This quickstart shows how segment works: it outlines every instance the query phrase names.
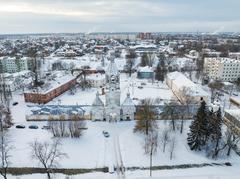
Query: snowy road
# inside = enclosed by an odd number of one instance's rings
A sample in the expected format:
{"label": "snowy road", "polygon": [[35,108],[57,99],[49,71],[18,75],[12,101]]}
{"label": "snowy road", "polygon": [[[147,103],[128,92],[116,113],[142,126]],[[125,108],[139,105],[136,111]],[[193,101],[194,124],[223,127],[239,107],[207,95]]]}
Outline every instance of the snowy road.
{"label": "snowy road", "polygon": [[109,142],[110,142],[109,148],[110,147],[112,148],[108,151],[110,151],[111,161],[109,164],[109,172],[113,172],[113,169],[115,169],[117,176],[118,179],[125,179],[125,168],[123,163],[121,151],[119,139],[119,132],[120,132],[117,128],[115,123],[109,123],[109,128],[110,138]]}

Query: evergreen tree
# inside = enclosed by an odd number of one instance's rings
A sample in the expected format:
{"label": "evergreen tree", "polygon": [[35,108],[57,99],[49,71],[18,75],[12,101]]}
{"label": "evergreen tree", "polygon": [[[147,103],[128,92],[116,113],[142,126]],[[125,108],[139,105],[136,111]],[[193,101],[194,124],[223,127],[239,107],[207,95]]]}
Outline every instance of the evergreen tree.
{"label": "evergreen tree", "polygon": [[155,79],[159,81],[163,81],[161,78],[161,71],[160,64],[158,64],[156,70],[156,72]]}
{"label": "evergreen tree", "polygon": [[190,126],[190,131],[188,134],[188,139],[187,137],[188,143],[188,144],[191,150],[201,150],[201,149],[205,144],[207,140],[207,114],[206,105],[205,101],[202,101],[201,104],[200,108],[198,110],[197,114],[195,118]]}
{"label": "evergreen tree", "polygon": [[215,128],[214,130],[215,124],[215,118],[216,114],[214,113],[213,109],[209,110],[208,113],[207,120],[208,118],[207,132],[206,130],[208,138],[210,138],[210,140],[212,140],[214,136],[213,135]]}
{"label": "evergreen tree", "polygon": [[167,72],[164,60],[163,59],[161,60],[160,61],[156,69],[156,77],[155,75],[156,80],[162,81],[163,82],[165,78],[166,72]]}
{"label": "evergreen tree", "polygon": [[219,144],[222,137],[222,130],[221,132],[222,125],[223,119],[222,121],[222,116],[220,106],[218,110],[215,114],[214,117],[214,127],[212,131],[212,139],[215,144],[215,149],[214,149],[215,151],[213,155],[213,158],[216,158],[218,156],[219,150]]}
{"label": "evergreen tree", "polygon": [[141,58],[141,64],[140,64],[142,67],[147,66],[149,65],[149,61],[148,56],[146,52],[144,52]]}

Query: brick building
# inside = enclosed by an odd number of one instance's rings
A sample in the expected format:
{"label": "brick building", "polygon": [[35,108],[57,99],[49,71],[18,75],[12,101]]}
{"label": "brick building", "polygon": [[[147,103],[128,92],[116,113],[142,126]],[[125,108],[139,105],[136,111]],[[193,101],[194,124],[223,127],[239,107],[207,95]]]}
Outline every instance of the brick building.
{"label": "brick building", "polygon": [[77,81],[75,77],[64,77],[65,79],[61,81],[61,80],[57,82],[57,85],[55,85],[51,88],[45,91],[33,91],[24,93],[24,98],[26,103],[27,102],[43,104],[47,103],[58,96],[62,94],[68,90],[75,85]]}

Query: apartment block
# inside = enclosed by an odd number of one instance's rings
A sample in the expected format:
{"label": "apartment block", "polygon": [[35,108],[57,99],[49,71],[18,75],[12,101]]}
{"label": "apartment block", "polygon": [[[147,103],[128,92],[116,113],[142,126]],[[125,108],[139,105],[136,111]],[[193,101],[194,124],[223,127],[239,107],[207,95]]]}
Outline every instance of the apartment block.
{"label": "apartment block", "polygon": [[237,80],[240,76],[240,61],[235,59],[226,58],[222,58],[218,57],[219,58],[205,58],[204,61],[204,72],[206,76],[210,79],[224,81],[229,81],[231,82]]}

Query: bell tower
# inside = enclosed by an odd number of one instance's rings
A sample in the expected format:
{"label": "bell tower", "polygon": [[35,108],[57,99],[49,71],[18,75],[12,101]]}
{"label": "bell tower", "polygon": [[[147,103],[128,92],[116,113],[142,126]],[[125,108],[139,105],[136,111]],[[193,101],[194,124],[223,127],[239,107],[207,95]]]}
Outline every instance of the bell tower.
{"label": "bell tower", "polygon": [[120,119],[120,74],[114,61],[114,59],[115,58],[111,57],[109,66],[108,67],[106,71],[106,116],[107,120],[111,121],[113,117],[115,121]]}
{"label": "bell tower", "polygon": [[111,58],[111,61],[108,68],[106,72],[106,105],[110,104],[120,106],[120,75],[113,58]]}

